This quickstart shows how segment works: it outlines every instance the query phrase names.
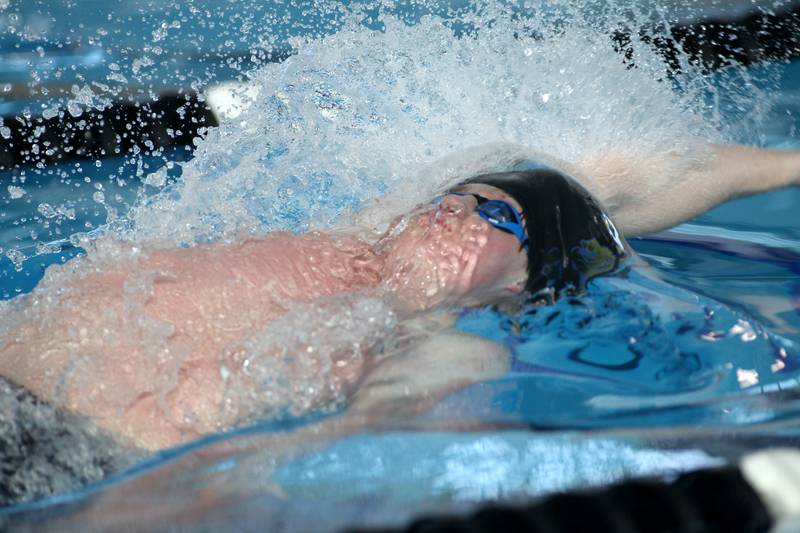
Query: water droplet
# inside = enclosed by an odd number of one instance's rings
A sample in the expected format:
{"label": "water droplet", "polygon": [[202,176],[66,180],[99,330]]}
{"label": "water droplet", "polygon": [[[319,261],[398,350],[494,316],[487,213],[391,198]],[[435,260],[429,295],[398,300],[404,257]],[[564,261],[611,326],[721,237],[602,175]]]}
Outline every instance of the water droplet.
{"label": "water droplet", "polygon": [[47,119],[51,119],[56,117],[59,113],[59,109],[58,106],[55,106],[44,110],[42,113],[43,118]]}
{"label": "water droplet", "polygon": [[25,195],[26,191],[21,187],[10,185],[12,186],[8,186],[8,191],[10,199],[18,199]]}
{"label": "water droplet", "polygon": [[11,249],[6,252],[6,257],[11,261],[14,266],[15,270],[18,272],[22,271],[23,264],[26,258],[26,256],[20,251],[16,249]]}
{"label": "water droplet", "polygon": [[76,117],[76,118],[81,116],[83,112],[82,107],[73,101],[67,102],[67,109],[71,116]]}
{"label": "water droplet", "polygon": [[47,219],[54,218],[57,214],[54,208],[50,204],[46,203],[40,203],[37,208],[38,212]]}

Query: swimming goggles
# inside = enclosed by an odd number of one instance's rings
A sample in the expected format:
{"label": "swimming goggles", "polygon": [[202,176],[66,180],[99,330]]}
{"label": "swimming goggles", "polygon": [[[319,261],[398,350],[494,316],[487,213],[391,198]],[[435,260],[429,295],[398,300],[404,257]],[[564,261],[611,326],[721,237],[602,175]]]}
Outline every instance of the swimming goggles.
{"label": "swimming goggles", "polygon": [[525,231],[521,213],[516,210],[512,205],[505,201],[496,199],[490,199],[474,193],[458,192],[448,192],[433,199],[434,204],[439,205],[444,197],[449,195],[464,196],[472,196],[478,201],[475,209],[479,216],[488,222],[493,227],[513,235],[520,241],[522,247],[527,251],[529,239]]}

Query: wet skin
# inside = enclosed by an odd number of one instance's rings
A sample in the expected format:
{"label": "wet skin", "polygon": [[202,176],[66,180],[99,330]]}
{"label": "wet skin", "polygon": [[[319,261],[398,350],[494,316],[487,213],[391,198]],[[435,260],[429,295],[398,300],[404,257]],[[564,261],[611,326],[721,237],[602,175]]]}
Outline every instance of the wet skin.
{"label": "wet skin", "polygon": [[[475,197],[448,195],[437,205],[424,205],[395,221],[387,233],[373,244],[351,236],[315,233],[298,236],[281,232],[235,244],[200,246],[188,249],[119,250],[115,262],[83,263],[77,274],[53,273],[14,310],[16,326],[0,346],[0,373],[43,398],[62,403],[70,410],[92,417],[98,426],[114,433],[132,445],[150,449],[169,447],[232,426],[240,415],[236,406],[224,406],[225,384],[219,368],[244,341],[287,312],[289,305],[353,291],[386,299],[403,318],[435,308],[481,304],[521,290],[525,279],[526,256],[515,236],[492,227],[475,212]],[[344,366],[333,365],[328,378],[345,396],[352,396],[371,370],[371,357],[368,353]],[[494,187],[474,183],[459,190],[504,200],[519,208],[515,201]],[[322,405],[331,399],[320,392],[309,404]]]}

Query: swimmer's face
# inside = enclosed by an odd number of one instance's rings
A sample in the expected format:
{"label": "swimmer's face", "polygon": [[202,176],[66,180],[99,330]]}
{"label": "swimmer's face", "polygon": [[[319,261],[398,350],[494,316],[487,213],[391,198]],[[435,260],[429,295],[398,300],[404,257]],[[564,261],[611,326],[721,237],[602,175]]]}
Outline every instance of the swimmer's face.
{"label": "swimmer's face", "polygon": [[[476,212],[477,199],[473,196],[445,195],[438,204],[431,203],[421,206],[408,215],[397,219],[380,243],[387,249],[387,285],[408,308],[424,309],[440,305],[479,305],[522,290],[526,277],[527,255],[514,235],[493,227]],[[474,193],[489,199],[499,199],[507,202],[521,213],[521,208],[515,200],[501,190],[485,184],[470,184],[454,189],[459,192]]]}

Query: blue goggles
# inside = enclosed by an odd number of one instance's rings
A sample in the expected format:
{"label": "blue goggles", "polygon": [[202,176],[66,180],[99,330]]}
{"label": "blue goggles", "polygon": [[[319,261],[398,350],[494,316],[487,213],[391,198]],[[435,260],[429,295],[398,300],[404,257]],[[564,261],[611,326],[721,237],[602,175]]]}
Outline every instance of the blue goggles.
{"label": "blue goggles", "polygon": [[475,209],[479,216],[488,222],[493,227],[513,235],[519,240],[522,247],[527,251],[529,239],[526,233],[521,213],[516,210],[511,204],[502,200],[494,199],[490,199],[474,193],[456,192],[448,192],[434,198],[434,204],[439,205],[444,197],[449,195],[464,196],[472,196],[478,201]]}

